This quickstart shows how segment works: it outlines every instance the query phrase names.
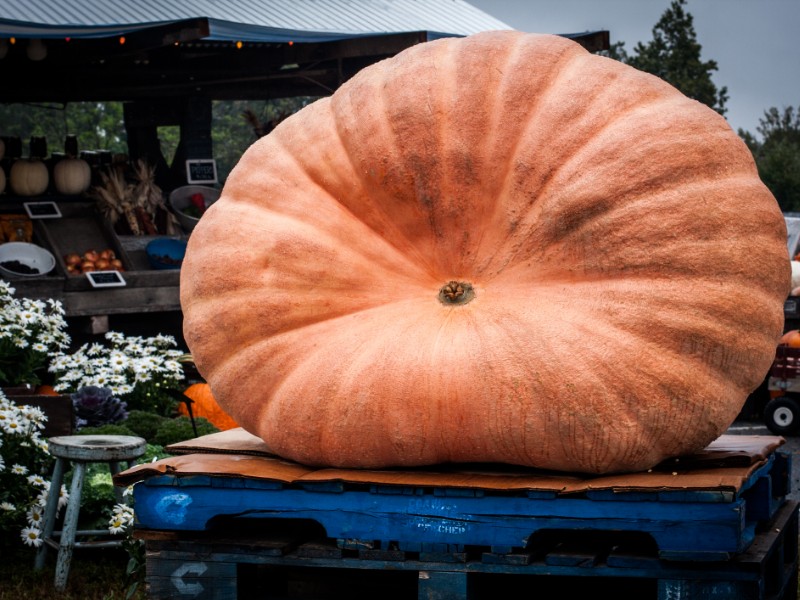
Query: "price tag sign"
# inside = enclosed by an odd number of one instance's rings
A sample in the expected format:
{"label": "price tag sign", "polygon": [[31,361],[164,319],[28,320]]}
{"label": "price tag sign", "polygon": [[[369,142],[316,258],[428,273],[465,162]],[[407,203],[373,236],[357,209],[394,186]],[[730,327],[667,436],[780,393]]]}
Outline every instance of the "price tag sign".
{"label": "price tag sign", "polygon": [[22,203],[30,219],[46,219],[61,218],[62,214],[57,204],[51,201],[41,201],[37,202],[30,202]]}
{"label": "price tag sign", "polygon": [[190,159],[186,160],[187,179],[188,184],[208,184],[217,183],[218,179],[216,163],[215,159]]}
{"label": "price tag sign", "polygon": [[94,288],[121,287],[126,286],[126,282],[119,271],[113,270],[106,271],[98,271],[86,272],[85,275]]}

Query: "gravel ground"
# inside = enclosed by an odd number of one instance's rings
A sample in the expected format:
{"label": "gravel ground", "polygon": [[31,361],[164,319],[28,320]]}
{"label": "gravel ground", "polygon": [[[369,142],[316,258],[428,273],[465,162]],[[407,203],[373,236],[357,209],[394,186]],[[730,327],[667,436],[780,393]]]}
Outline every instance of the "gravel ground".
{"label": "gravel ground", "polygon": [[[791,464],[792,468],[791,473],[791,489],[789,494],[789,498],[795,500],[800,500],[800,436],[785,436],[786,443],[779,448],[779,451],[788,453],[792,455]],[[737,421],[728,429],[727,433],[739,435],[762,435],[775,436],[766,426],[756,421]]]}

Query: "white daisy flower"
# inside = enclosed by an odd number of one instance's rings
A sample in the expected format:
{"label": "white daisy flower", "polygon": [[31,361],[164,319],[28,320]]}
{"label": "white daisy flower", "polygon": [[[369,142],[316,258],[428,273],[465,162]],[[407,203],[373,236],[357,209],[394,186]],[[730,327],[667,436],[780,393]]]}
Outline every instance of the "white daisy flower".
{"label": "white daisy flower", "polygon": [[21,538],[26,545],[35,547],[39,547],[43,542],[41,535],[41,530],[35,527],[27,527],[22,529],[21,534]]}

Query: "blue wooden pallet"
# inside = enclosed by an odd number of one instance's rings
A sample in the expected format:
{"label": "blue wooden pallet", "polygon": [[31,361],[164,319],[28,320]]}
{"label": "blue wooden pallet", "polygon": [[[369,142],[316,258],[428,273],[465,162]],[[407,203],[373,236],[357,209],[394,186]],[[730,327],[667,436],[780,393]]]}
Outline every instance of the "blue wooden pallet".
{"label": "blue wooden pallet", "polygon": [[428,553],[405,552],[395,549],[345,549],[328,538],[318,538],[314,529],[300,526],[284,528],[229,526],[217,531],[188,532],[138,531],[146,546],[148,599],[155,600],[182,598],[197,600],[249,598],[327,598],[362,597],[389,600],[431,599],[476,600],[518,597],[521,590],[535,590],[534,596],[576,598],[613,597],[662,600],[796,600],[798,563],[798,502],[788,500],[758,534],[748,550],[727,561],[695,562],[665,561],[645,551],[628,547],[609,536],[603,544],[588,535],[574,544],[559,542],[516,554],[502,555],[470,551],[443,560]]}
{"label": "blue wooden pallet", "polygon": [[284,482],[238,476],[168,473],[146,477],[134,487],[136,526],[137,530],[199,532],[210,531],[233,519],[288,520],[317,523],[340,548],[377,551],[416,552],[453,560],[478,548],[486,554],[507,557],[528,552],[537,538],[550,535],[570,536],[635,535],[653,540],[658,560],[721,561],[743,552],[752,544],[759,528],[766,525],[785,502],[789,489],[790,455],[773,451],[737,491],[661,489],[629,491],[593,490],[566,496],[551,492],[518,490],[502,491],[471,488],[372,484],[341,481]]}

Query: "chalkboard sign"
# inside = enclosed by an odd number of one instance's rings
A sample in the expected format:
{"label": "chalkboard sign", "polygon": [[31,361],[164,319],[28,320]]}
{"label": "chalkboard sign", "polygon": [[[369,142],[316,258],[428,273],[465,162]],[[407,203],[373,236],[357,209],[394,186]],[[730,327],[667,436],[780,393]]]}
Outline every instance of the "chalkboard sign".
{"label": "chalkboard sign", "polygon": [[188,159],[186,162],[187,176],[187,182],[190,184],[204,184],[217,183],[218,179],[215,159]]}
{"label": "chalkboard sign", "polygon": [[107,271],[98,271],[86,272],[85,274],[92,286],[96,288],[115,287],[119,287],[126,286],[126,282],[118,270],[109,270]]}
{"label": "chalkboard sign", "polygon": [[25,209],[30,219],[42,219],[61,218],[62,214],[57,204],[51,201],[41,201],[39,202],[29,202],[23,203]]}

